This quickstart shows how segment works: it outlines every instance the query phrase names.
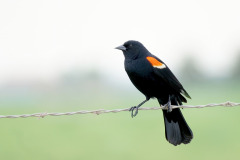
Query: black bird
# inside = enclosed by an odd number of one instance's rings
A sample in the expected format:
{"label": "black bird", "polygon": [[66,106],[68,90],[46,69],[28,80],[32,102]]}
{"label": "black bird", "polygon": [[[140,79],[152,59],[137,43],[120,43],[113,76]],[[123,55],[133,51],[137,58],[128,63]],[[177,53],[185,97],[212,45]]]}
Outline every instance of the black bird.
{"label": "black bird", "polygon": [[182,143],[187,144],[192,140],[193,134],[190,128],[184,118],[179,108],[175,109],[171,109],[171,105],[182,105],[182,102],[187,102],[186,97],[191,98],[184,88],[171,71],[165,63],[155,56],[148,51],[140,42],[131,40],[124,43],[123,45],[116,47],[116,49],[122,50],[125,58],[124,65],[125,65],[125,69],[131,81],[137,89],[145,95],[146,99],[138,105],[130,108],[131,113],[132,117],[136,116],[138,112],[138,108],[146,102],[151,98],[157,98],[160,105],[164,106],[168,109],[163,111],[165,126],[165,136],[168,142],[176,146]]}

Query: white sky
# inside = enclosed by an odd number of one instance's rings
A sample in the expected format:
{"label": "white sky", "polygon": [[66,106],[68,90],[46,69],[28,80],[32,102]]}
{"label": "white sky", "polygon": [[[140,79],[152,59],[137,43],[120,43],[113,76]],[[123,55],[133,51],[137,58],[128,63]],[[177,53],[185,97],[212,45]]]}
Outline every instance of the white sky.
{"label": "white sky", "polygon": [[166,62],[173,71],[177,71],[180,65],[184,55],[191,54],[198,59],[197,63],[209,74],[216,76],[222,75],[231,69],[234,58],[240,49],[240,0],[224,0],[180,0],[157,1],[149,0],[145,1],[135,0],[131,1],[127,0],[116,1],[110,0],[90,0],[86,1],[80,0],[73,1],[67,0],[41,0],[37,1],[29,0],[13,0],[9,1],[0,1],[0,83],[15,79],[31,79],[50,80],[54,79],[66,71],[78,68],[85,70],[89,68],[98,69],[105,73],[112,76],[126,79],[126,75],[123,67],[123,55],[117,50],[112,49],[130,39],[137,40],[141,42],[154,54]]}

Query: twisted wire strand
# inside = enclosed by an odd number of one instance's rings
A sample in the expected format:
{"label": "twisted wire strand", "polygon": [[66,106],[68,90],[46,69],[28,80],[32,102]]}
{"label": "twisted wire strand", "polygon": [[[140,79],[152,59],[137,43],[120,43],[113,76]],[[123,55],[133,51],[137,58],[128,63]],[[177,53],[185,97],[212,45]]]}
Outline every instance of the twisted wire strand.
{"label": "twisted wire strand", "polygon": [[[102,109],[89,111],[85,110],[72,112],[56,113],[49,113],[45,112],[41,113],[25,114],[19,115],[0,115],[0,119],[3,118],[25,118],[34,117],[43,118],[47,116],[64,116],[68,115],[68,116],[72,115],[81,114],[96,114],[98,115],[106,113],[116,113],[124,111],[129,111],[129,108],[126,108],[122,109],[118,109],[108,110]],[[218,106],[231,107],[240,106],[240,103],[236,103],[228,101],[227,102],[221,103],[216,104],[214,103],[203,105],[186,105],[176,106],[172,105],[172,109],[177,108],[197,108],[214,107]],[[150,108],[142,107],[138,109],[140,110],[153,110],[166,109],[166,108],[162,106],[160,107],[148,107]]]}

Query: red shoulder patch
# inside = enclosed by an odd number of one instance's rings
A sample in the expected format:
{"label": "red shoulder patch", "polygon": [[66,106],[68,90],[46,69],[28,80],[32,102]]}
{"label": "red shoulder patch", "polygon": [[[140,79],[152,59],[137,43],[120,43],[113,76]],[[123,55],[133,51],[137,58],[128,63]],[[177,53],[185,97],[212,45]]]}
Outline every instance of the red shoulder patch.
{"label": "red shoulder patch", "polygon": [[150,62],[152,66],[158,68],[163,69],[161,68],[166,68],[165,64],[164,64],[160,62],[156,59],[153,57],[152,57],[149,56],[145,58]]}

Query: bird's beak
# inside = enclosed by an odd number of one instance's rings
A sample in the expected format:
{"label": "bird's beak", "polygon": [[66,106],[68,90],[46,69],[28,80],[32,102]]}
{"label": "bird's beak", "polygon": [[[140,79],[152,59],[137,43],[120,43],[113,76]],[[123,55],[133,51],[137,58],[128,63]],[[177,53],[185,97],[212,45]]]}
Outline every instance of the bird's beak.
{"label": "bird's beak", "polygon": [[124,51],[126,50],[126,47],[122,45],[117,47],[114,49],[118,49]]}

